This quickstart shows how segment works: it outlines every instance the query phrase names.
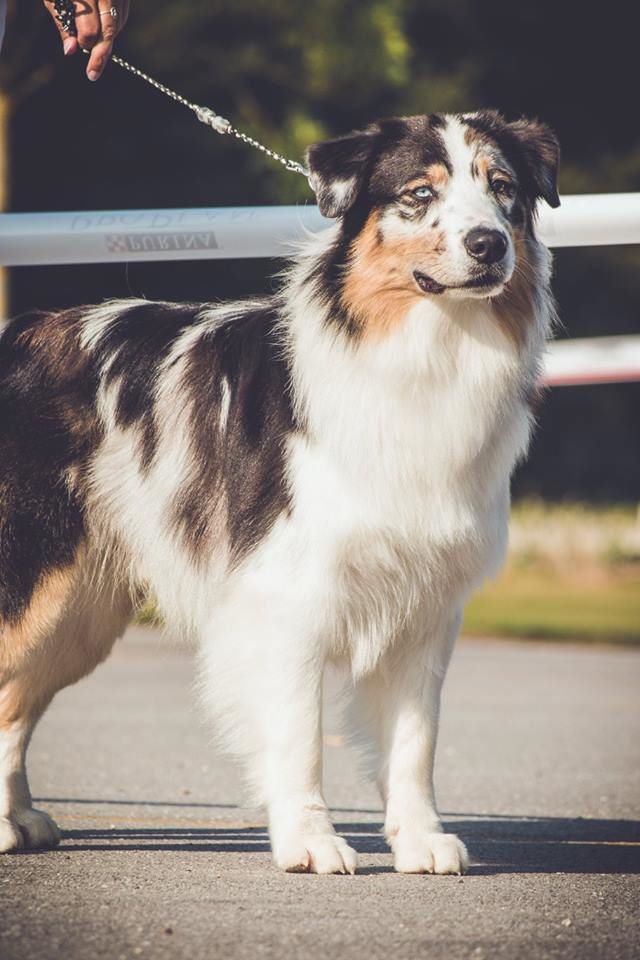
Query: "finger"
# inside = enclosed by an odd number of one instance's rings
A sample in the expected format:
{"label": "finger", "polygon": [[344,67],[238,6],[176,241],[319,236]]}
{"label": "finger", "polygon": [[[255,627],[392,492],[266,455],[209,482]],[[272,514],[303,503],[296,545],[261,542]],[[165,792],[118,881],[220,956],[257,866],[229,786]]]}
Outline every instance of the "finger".
{"label": "finger", "polygon": [[45,8],[51,16],[61,39],[65,56],[76,53],[79,49],[77,41],[75,37],[65,30],[58,17],[53,4],[45,0],[44,4]]}
{"label": "finger", "polygon": [[[87,66],[87,75],[90,80],[95,81],[99,79],[103,72],[111,55],[113,48],[113,39],[104,39],[98,43],[92,48],[88,65]],[[112,36],[115,37],[115,31]]]}
{"label": "finger", "polygon": [[75,0],[75,4],[76,14],[75,19],[78,44],[84,50],[91,50],[102,38],[102,32],[100,18],[98,12],[97,0]]}
{"label": "finger", "polygon": [[114,3],[106,7],[98,1],[98,13],[100,18],[102,34],[102,39],[92,50],[87,70],[87,74],[90,80],[97,80],[102,74],[112,53],[113,43],[120,26],[120,10]]}

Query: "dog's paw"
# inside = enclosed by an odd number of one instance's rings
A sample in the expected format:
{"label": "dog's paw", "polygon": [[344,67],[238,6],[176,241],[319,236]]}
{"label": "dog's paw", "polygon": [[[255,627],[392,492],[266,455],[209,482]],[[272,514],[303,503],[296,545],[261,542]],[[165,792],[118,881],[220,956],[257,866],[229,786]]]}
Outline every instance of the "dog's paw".
{"label": "dog's paw", "polygon": [[275,865],[288,872],[301,872],[321,874],[355,874],[357,866],[357,854],[342,838],[334,834],[302,834],[280,842],[274,846],[273,854]]}
{"label": "dog's paw", "polygon": [[396,871],[403,873],[460,874],[465,872],[470,862],[466,848],[456,835],[440,833],[416,833],[400,830],[391,841],[394,857],[394,864]]}
{"label": "dog's paw", "polygon": [[44,812],[33,809],[21,809],[13,813],[11,817],[0,817],[0,853],[5,853],[23,849],[38,849],[55,847],[60,841],[60,831],[56,824],[50,816]]}

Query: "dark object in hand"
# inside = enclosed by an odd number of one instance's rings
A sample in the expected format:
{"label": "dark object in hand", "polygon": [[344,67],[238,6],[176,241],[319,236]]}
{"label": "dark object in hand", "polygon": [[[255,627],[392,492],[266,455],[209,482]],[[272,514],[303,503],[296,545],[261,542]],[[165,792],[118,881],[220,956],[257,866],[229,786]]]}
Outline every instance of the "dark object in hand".
{"label": "dark object in hand", "polygon": [[75,8],[72,0],[52,0],[55,11],[56,18],[64,31],[71,35],[76,35],[75,14]]}

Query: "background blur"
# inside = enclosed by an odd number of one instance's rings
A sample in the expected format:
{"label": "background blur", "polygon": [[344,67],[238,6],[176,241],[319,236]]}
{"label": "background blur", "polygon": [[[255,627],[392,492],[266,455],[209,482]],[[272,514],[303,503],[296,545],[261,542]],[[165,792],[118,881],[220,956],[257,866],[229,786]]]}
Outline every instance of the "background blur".
{"label": "background blur", "polygon": [[[289,156],[300,157],[307,143],[357,127],[383,115],[496,107],[510,116],[536,115],[557,129],[563,149],[561,193],[640,190],[640,135],[634,93],[638,89],[637,34],[631,23],[631,5],[614,0],[605,6],[564,0],[530,2],[454,0],[318,0],[310,5],[288,0],[192,0],[182,3],[133,0],[130,21],[116,46],[119,54],[189,98],[229,117],[234,124]],[[185,110],[113,65],[96,85],[85,80],[83,58],[62,59],[58,37],[39,0],[10,0],[7,33],[0,61],[0,200],[7,211],[36,211],[313,202],[305,181],[239,144],[213,134]],[[562,634],[556,615],[551,626],[540,619],[540,581],[559,589],[564,610],[571,594],[576,612],[567,629],[575,635],[581,609],[585,636],[639,638],[638,590],[640,551],[636,510],[640,478],[640,383],[550,390],[539,414],[540,425],[530,459],[514,479],[515,498],[564,503],[562,507],[523,504],[516,513],[510,588],[514,614],[504,630],[549,635]],[[12,312],[131,295],[171,299],[220,299],[270,290],[279,262],[250,260],[13,269],[9,283]],[[640,295],[640,252],[637,246],[556,250],[555,288],[563,324],[558,336],[591,336],[637,332]],[[600,611],[626,612],[617,628],[609,615],[596,630],[597,611],[584,612],[596,596]],[[486,608],[474,607],[476,629],[487,628]]]}

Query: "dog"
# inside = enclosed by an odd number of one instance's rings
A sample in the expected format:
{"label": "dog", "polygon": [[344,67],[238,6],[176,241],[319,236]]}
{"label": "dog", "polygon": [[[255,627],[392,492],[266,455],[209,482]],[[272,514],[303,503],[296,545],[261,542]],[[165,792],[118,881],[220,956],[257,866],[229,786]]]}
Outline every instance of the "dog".
{"label": "dog", "polygon": [[527,451],[542,354],[554,318],[549,253],[535,235],[535,210],[540,199],[557,207],[558,142],[546,124],[486,112],[387,119],[308,149],[307,160],[320,211],[336,223],[304,242],[274,297],[227,304],[124,301],[18,317],[4,326],[0,344],[0,851],[53,846],[60,837],[52,818],[32,806],[24,759],[33,728],[58,690],[87,674],[108,655],[147,590],[153,593],[169,629],[198,640],[202,698],[227,748],[243,760],[255,800],[267,806],[273,861],[287,872],[355,873],[357,854],[334,830],[321,788],[321,699],[323,671],[328,662],[342,664],[351,676],[355,729],[376,748],[377,778],[385,808],[384,830],[399,872],[459,874],[469,865],[466,849],[456,835],[444,833],[434,802],[433,774],[440,692],[465,603],[473,589],[498,571],[506,549],[511,471]]}

